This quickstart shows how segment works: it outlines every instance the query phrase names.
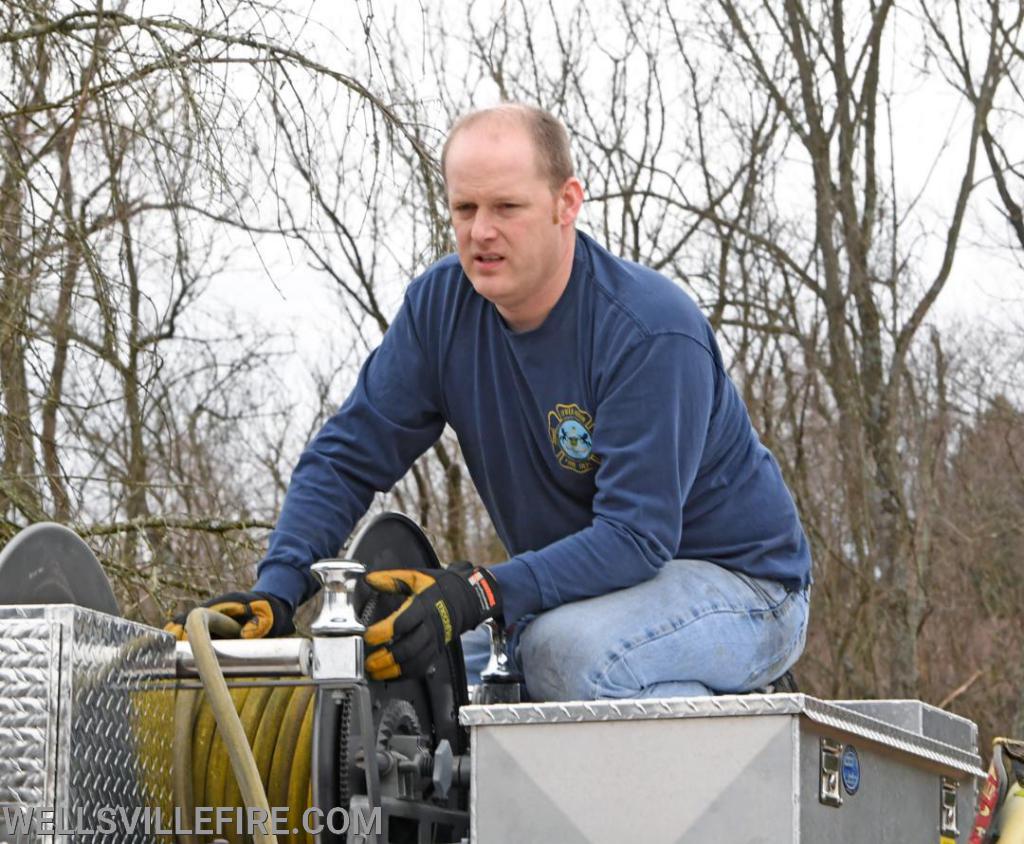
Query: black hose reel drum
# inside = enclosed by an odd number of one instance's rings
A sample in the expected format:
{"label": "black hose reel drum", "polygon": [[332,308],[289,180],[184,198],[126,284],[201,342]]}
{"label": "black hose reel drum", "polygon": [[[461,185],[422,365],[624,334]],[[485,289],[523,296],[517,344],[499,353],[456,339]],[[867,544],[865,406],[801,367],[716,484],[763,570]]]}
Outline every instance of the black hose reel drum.
{"label": "black hose reel drum", "polygon": [[38,604],[71,604],[118,616],[120,610],[108,579],[96,557],[86,543],[73,531],[61,524],[41,522],[22,530],[0,550],[0,605]]}

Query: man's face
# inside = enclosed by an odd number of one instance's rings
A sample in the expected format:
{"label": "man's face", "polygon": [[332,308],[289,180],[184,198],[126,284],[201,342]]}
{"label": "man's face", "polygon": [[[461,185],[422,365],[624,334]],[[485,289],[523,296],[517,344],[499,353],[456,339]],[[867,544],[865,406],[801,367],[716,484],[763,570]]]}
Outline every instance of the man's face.
{"label": "man's face", "polygon": [[477,292],[496,305],[504,315],[528,310],[531,302],[544,299],[552,284],[556,284],[566,256],[566,225],[571,229],[576,209],[568,209],[564,190],[554,190],[539,166],[533,141],[525,128],[512,120],[485,119],[461,130],[450,143],[446,164],[448,197],[461,265]]}

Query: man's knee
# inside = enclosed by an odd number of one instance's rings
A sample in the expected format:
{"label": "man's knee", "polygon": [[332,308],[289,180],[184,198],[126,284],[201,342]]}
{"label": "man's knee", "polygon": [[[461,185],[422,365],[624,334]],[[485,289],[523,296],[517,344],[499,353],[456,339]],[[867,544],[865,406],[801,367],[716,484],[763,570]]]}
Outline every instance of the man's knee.
{"label": "man's knee", "polygon": [[522,669],[530,699],[542,701],[590,700],[602,698],[618,698],[634,696],[639,690],[640,685],[622,658],[621,644],[598,627],[582,623],[579,605],[566,605],[537,616],[522,632],[516,648],[516,661]]}

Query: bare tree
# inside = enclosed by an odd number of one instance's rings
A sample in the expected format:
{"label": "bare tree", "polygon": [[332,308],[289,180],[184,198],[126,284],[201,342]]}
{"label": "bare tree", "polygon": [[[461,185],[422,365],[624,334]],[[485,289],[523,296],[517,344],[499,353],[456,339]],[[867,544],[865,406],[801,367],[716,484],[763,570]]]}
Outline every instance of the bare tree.
{"label": "bare tree", "polygon": [[281,233],[280,226],[244,218],[255,189],[277,190],[272,180],[262,187],[252,181],[273,148],[275,108],[307,134],[305,102],[336,90],[385,131],[403,137],[415,151],[416,140],[387,105],[356,79],[312,60],[295,40],[301,20],[244,0],[216,9],[199,6],[193,16],[150,16],[126,1],[91,7],[46,0],[6,3],[0,45],[5,83],[0,99],[0,449],[0,542],[28,523],[46,518],[69,522],[96,542],[130,613],[157,622],[176,598],[249,579],[262,531],[270,525],[274,491],[238,468],[255,462],[250,445],[278,435],[288,402],[261,385],[274,377],[267,336],[199,304],[231,256],[223,248],[226,227],[250,238]]}

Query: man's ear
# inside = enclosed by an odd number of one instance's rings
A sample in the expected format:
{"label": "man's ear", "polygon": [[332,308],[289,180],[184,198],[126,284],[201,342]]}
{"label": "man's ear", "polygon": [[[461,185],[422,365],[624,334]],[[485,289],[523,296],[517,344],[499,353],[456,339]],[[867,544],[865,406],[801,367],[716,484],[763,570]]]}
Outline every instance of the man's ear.
{"label": "man's ear", "polygon": [[573,225],[581,208],[584,197],[583,186],[579,179],[574,176],[566,180],[556,193],[556,202],[552,222],[556,224],[567,225]]}

